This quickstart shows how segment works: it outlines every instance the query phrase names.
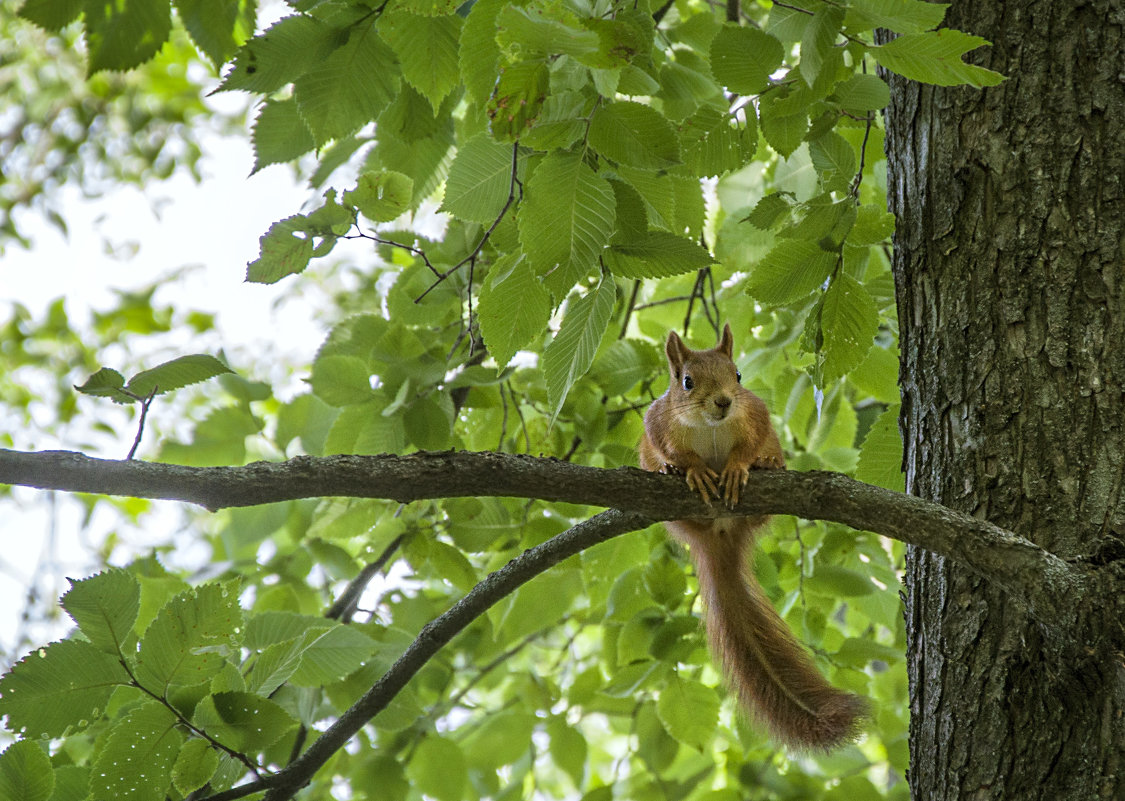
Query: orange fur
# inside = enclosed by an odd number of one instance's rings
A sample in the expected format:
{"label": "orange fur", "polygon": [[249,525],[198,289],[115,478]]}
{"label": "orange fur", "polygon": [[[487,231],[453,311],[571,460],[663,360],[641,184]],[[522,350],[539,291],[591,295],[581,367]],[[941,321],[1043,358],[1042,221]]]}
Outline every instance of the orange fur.
{"label": "orange fur", "polygon": [[[830,686],[763,593],[747,565],[755,533],[769,520],[765,516],[671,521],[665,524],[671,534],[688,547],[695,564],[706,610],[706,626],[712,649],[719,658],[729,683],[745,707],[763,720],[777,740],[798,748],[831,748],[854,738],[867,706],[863,699]],[[665,346],[671,377],[669,390],[652,404],[645,417],[645,434],[639,447],[640,465],[648,471],[683,474],[688,485],[710,503],[712,496],[736,505],[751,468],[784,469],[784,456],[763,401],[741,385],[732,357],[733,339],[727,324],[717,346],[711,350],[691,351],[673,331]]]}

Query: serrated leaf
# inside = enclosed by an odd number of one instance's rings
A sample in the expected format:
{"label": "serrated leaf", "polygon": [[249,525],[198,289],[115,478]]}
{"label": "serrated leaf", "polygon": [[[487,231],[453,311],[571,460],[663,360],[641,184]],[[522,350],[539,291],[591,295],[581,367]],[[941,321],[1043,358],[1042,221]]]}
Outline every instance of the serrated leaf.
{"label": "serrated leaf", "polygon": [[203,700],[194,711],[193,723],[221,744],[240,752],[255,753],[271,745],[297,725],[297,721],[286,711],[276,703],[259,695],[246,692],[220,692]]}
{"label": "serrated leaf", "polygon": [[[537,10],[508,4],[499,14],[497,20],[497,41],[501,48],[510,48],[522,54],[541,56],[564,54],[577,57],[590,55],[597,52],[600,42],[598,35],[591,31],[578,27],[578,18],[570,13],[571,24]],[[555,13],[564,14],[561,7]]]}
{"label": "serrated leaf", "polygon": [[944,18],[949,5],[945,3],[934,3],[923,0],[852,0],[848,12],[850,24],[871,29],[881,27],[900,33],[916,33],[930,30],[938,26]]}
{"label": "serrated leaf", "polygon": [[776,192],[762,197],[747,216],[745,220],[760,230],[768,230],[781,222],[788,220],[793,207],[790,194],[782,192]]}
{"label": "serrated leaf", "polygon": [[469,763],[478,769],[493,770],[514,763],[527,753],[531,747],[531,740],[537,721],[535,715],[520,709],[513,709],[489,716],[464,739],[463,746],[465,755]]}
{"label": "serrated leaf", "polygon": [[780,41],[769,34],[757,29],[728,23],[723,26],[713,39],[710,47],[711,69],[717,81],[732,92],[745,95],[761,93],[769,84],[769,77],[781,66],[784,56],[783,46]]}
{"label": "serrated leaf", "polygon": [[488,282],[481,293],[477,312],[485,342],[499,369],[503,370],[517,351],[530,343],[545,330],[550,317],[550,294],[530,268],[528,261],[521,256],[509,254],[495,264]]}
{"label": "serrated leaf", "polygon": [[295,81],[294,90],[298,107],[318,146],[346,136],[376,118],[395,96],[399,85],[399,72],[394,53],[383,41],[372,24],[371,26],[353,28],[347,42],[334,50],[318,64],[311,68]]}
{"label": "serrated leaf", "polygon": [[138,707],[116,723],[105,740],[101,741],[90,776],[90,797],[119,799],[123,801],[150,801],[157,798],[164,798],[171,782],[171,771],[184,738],[177,730],[177,719],[169,709],[159,702],[151,701]]}
{"label": "serrated leaf", "polygon": [[965,84],[978,88],[997,85],[1006,78],[1000,73],[981,67],[965,63],[961,57],[966,53],[991,42],[950,28],[931,32],[904,34],[881,46],[871,47],[869,51],[880,65],[909,79],[942,86],[951,86]]}
{"label": "serrated leaf", "polygon": [[585,133],[590,101],[583,93],[575,91],[562,91],[548,95],[538,116],[533,122],[532,126],[520,139],[521,145],[542,151],[563,150],[569,148]]}
{"label": "serrated leaf", "polygon": [[588,134],[588,141],[591,147],[602,156],[620,164],[651,170],[665,169],[680,163],[680,148],[678,136],[666,118],[650,106],[630,101],[620,101],[601,105],[595,111],[591,119]]}
{"label": "serrated leaf", "polygon": [[643,199],[650,224],[666,230],[672,230],[675,226],[676,204],[676,190],[671,176],[665,173],[638,169],[622,165],[618,171],[619,175],[633,187]]}
{"label": "serrated leaf", "polygon": [[541,60],[518,61],[502,69],[494,90],[487,104],[487,113],[490,119],[490,128],[494,138],[503,141],[516,142],[538,117],[548,93],[550,80],[550,73],[545,61]]}
{"label": "serrated leaf", "polygon": [[673,675],[661,690],[656,706],[656,713],[668,733],[679,742],[702,752],[714,738],[718,722],[719,698],[715,690],[693,680]]}
{"label": "serrated leaf", "polygon": [[72,581],[70,590],[63,596],[61,603],[90,643],[102,651],[117,656],[125,656],[135,644],[135,636],[132,630],[138,616],[140,604],[140,587],[135,576],[124,570],[112,569],[79,581]]}
{"label": "serrated leaf", "polygon": [[199,739],[189,739],[179,753],[172,767],[172,782],[176,789],[185,796],[207,784],[212,778],[219,765],[220,760],[218,752],[206,741]]}
{"label": "serrated leaf", "polygon": [[486,134],[479,134],[460,147],[450,169],[440,210],[445,211],[463,220],[485,224],[491,224],[508,201],[513,185],[513,146],[495,142]]}
{"label": "serrated leaf", "polygon": [[830,131],[808,143],[810,158],[824,185],[837,185],[841,190],[851,182],[857,170],[857,162],[855,152],[849,142],[834,131]]}
{"label": "serrated leaf", "polygon": [[138,400],[124,393],[124,377],[117,370],[103,367],[90,376],[82,385],[75,385],[75,390],[84,394],[99,397],[108,397],[119,403],[132,403]]}
{"label": "serrated leaf", "polygon": [[751,106],[744,110],[744,121],[742,122],[710,106],[705,106],[681,124],[680,130],[684,162],[688,169],[698,176],[719,176],[742,167],[753,157],[757,144],[757,119]]}
{"label": "serrated leaf", "polygon": [[147,2],[111,3],[88,1],[84,8],[85,37],[88,63],[87,75],[92,75],[101,70],[125,70],[138,66],[156,55],[168,39],[171,29],[171,8],[169,0],[151,0]]}
{"label": "serrated leaf", "polygon": [[820,386],[827,386],[856,366],[864,359],[878,330],[879,318],[878,311],[870,295],[862,285],[848,274],[841,272],[835,276],[824,296],[820,312],[821,345],[818,349],[816,366],[821,377]]}
{"label": "serrated leaf", "polygon": [[458,65],[458,44],[463,20],[457,15],[439,16],[424,16],[407,13],[388,13],[380,20],[379,31],[400,62],[403,78],[429,100],[436,113],[445,97],[457,86],[460,76]]}
{"label": "serrated leaf", "polygon": [[479,105],[486,103],[492,92],[495,82],[500,53],[500,48],[496,41],[497,16],[507,5],[506,0],[477,0],[472,6],[461,32],[459,47],[459,66],[462,80],[470,97]]}
{"label": "serrated leaf", "polygon": [[581,296],[572,296],[558,333],[543,352],[542,367],[546,380],[552,421],[556,418],[572,385],[586,373],[592,363],[598,346],[611,318],[616,297],[616,287],[612,277],[604,276],[596,288]]}
{"label": "serrated leaf", "polygon": [[55,787],[55,777],[50,758],[38,741],[26,739],[10,744],[0,756],[0,799],[8,799],[14,801],[48,801]]}
{"label": "serrated leaf", "polygon": [[30,739],[63,736],[69,727],[84,728],[101,714],[110,695],[117,686],[127,684],[129,677],[119,660],[82,641],[68,640],[54,643],[29,654],[0,679],[0,715],[8,715],[8,729]]}
{"label": "serrated leaf", "polygon": [[232,370],[215,357],[205,354],[193,354],[178,357],[155,367],[135,374],[128,382],[126,390],[141,397],[146,397],[155,389],[157,394],[162,394],[224,374],[233,374]]}
{"label": "serrated leaf", "polygon": [[828,277],[836,263],[837,255],[823,251],[815,243],[802,240],[786,240],[775,246],[753,269],[747,287],[748,294],[760,302],[769,305],[779,305],[792,302],[808,295],[821,286]]}
{"label": "serrated leaf", "polygon": [[433,393],[428,396],[415,399],[402,413],[402,425],[408,440],[419,449],[435,451],[447,449],[450,445],[454,412],[449,396],[445,393]]}
{"label": "serrated leaf", "polygon": [[208,680],[219,671],[231,655],[237,654],[238,641],[234,632],[241,627],[242,615],[235,593],[222,585],[208,584],[180,594],[165,604],[143,635],[137,661],[136,675],[139,681],[151,691],[164,695],[170,686],[193,684]]}
{"label": "serrated leaf", "polygon": [[430,16],[439,16],[453,14],[463,5],[464,0],[400,0],[401,8],[415,14]]}
{"label": "serrated leaf", "polygon": [[325,355],[317,358],[313,364],[310,382],[315,394],[331,406],[346,406],[364,403],[372,399],[371,371],[365,360],[355,356],[335,355]]}
{"label": "serrated leaf", "polygon": [[292,683],[303,686],[319,686],[342,679],[364,665],[374,655],[375,642],[354,627],[336,625],[326,630],[306,632],[301,644],[301,664],[290,679]]}
{"label": "serrated leaf", "polygon": [[760,127],[763,136],[769,145],[783,157],[787,158],[797,150],[809,129],[808,112],[795,103],[786,102],[788,98],[782,97],[774,91],[762,96],[759,105]]}
{"label": "serrated leaf", "polygon": [[554,716],[547,721],[546,730],[550,740],[549,751],[552,761],[569,776],[575,786],[582,786],[585,777],[588,748],[586,739],[577,728],[573,726],[562,716]]}
{"label": "serrated leaf", "polygon": [[[276,644],[280,644],[301,638],[310,630],[322,630],[330,628],[337,624],[325,618],[274,610],[251,615],[248,620],[243,644],[248,648],[257,650]],[[370,518],[373,512],[369,506],[361,505],[356,507],[358,513]],[[310,531],[310,536],[320,536],[323,530]],[[364,527],[364,534],[370,527],[371,521]],[[331,515],[329,521],[336,519],[337,515]]]}
{"label": "serrated leaf", "polygon": [[885,81],[876,75],[862,74],[857,74],[837,85],[833,93],[833,98],[842,108],[853,113],[862,114],[883,109],[889,103],[890,97],[889,89]]}
{"label": "serrated leaf", "polygon": [[85,6],[84,0],[28,0],[19,7],[18,16],[33,23],[50,32],[60,31],[63,27],[76,20],[82,12]]}
{"label": "serrated leaf", "polygon": [[412,786],[424,795],[434,798],[438,801],[461,801],[468,778],[465,757],[460,747],[449,739],[433,734],[424,737],[417,745],[406,767],[406,774]]}
{"label": "serrated leaf", "polygon": [[343,204],[355,206],[364,217],[375,222],[388,222],[397,218],[411,206],[414,186],[412,178],[399,172],[391,170],[382,171],[365,171],[358,178],[356,188],[343,193]]}
{"label": "serrated leaf", "polygon": [[253,126],[252,139],[255,157],[254,173],[271,164],[288,162],[315,148],[315,142],[293,98],[289,97],[281,100],[270,99],[263,104]]}
{"label": "serrated leaf", "polygon": [[848,237],[849,244],[856,245],[871,245],[880,243],[886,240],[893,234],[895,227],[895,218],[893,214],[880,207],[871,205],[862,205],[857,210],[857,219]]}
{"label": "serrated leaf", "polygon": [[801,43],[799,71],[807,86],[812,87],[831,51],[839,34],[844,17],[844,10],[836,7],[826,6],[817,10],[807,25]]}
{"label": "serrated leaf", "polygon": [[313,254],[313,242],[311,237],[304,235],[307,219],[302,215],[294,215],[271,225],[269,231],[260,238],[260,256],[255,261],[248,263],[246,281],[255,283],[272,284],[284,277],[303,271],[307,266]]}
{"label": "serrated leaf", "polygon": [[197,48],[218,68],[227,62],[238,48],[240,41],[253,32],[255,19],[256,3],[251,0],[181,0],[174,0],[174,5],[178,16]]}
{"label": "serrated leaf", "polygon": [[860,449],[855,475],[857,480],[900,492],[905,491],[905,479],[902,467],[903,446],[898,422],[900,404],[892,404],[881,414],[869,430]]}
{"label": "serrated leaf", "polygon": [[578,153],[550,153],[542,160],[526,184],[518,218],[519,237],[532,268],[539,275],[545,276],[549,288],[559,297],[591,270],[614,231],[614,195],[607,181],[594,173]]}
{"label": "serrated leaf", "polygon": [[604,257],[607,266],[615,276],[634,279],[667,277],[697,270],[714,263],[714,259],[706,249],[692,241],[664,231],[648,231],[642,235],[611,245]]}
{"label": "serrated leaf", "polygon": [[264,94],[271,93],[294,81],[329,56],[335,46],[337,32],[320,20],[304,15],[293,15],[281,19],[243,45],[235,56],[233,67],[224,78],[217,91],[239,90]]}

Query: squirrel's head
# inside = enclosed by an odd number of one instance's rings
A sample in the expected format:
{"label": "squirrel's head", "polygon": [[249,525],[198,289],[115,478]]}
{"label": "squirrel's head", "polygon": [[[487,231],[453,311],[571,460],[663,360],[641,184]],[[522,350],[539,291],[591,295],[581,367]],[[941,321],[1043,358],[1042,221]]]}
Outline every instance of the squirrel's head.
{"label": "squirrel's head", "polygon": [[688,348],[674,331],[669,333],[665,350],[670,372],[670,395],[678,409],[700,414],[703,422],[714,425],[722,422],[727,418],[739,394],[741,376],[732,359],[733,339],[729,324],[726,324],[716,347],[705,350],[695,350]]}

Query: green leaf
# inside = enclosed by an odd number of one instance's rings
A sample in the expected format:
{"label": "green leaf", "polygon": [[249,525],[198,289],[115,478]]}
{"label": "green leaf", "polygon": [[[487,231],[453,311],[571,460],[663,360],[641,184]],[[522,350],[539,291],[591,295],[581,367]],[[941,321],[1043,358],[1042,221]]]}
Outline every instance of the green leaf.
{"label": "green leaf", "polygon": [[84,9],[86,0],[28,0],[19,8],[18,16],[33,23],[50,32],[56,32],[77,19]]}
{"label": "green leaf", "polygon": [[508,201],[513,185],[513,146],[496,142],[486,134],[479,134],[460,147],[451,167],[447,180],[441,210],[467,221],[491,224],[497,217]]}
{"label": "green leaf", "polygon": [[824,283],[838,260],[836,254],[825,252],[812,242],[801,240],[784,240],[773,248],[752,271],[746,290],[751,296],[765,305],[779,305],[793,302],[810,294]]}
{"label": "green leaf", "polygon": [[178,16],[195,44],[217,69],[226,63],[238,48],[239,42],[236,37],[240,39],[254,31],[256,4],[252,2],[225,0],[174,0],[174,5]]}
{"label": "green leaf", "polygon": [[344,191],[342,199],[345,205],[354,205],[363,216],[375,222],[388,222],[394,220],[409,208],[412,202],[414,184],[413,179],[397,171],[386,170],[384,171],[365,171],[359,177],[355,189]]}
{"label": "green leaf", "polygon": [[602,156],[615,162],[643,169],[659,170],[681,163],[679,140],[672,126],[664,116],[649,106],[628,100],[600,105],[595,111],[590,121],[588,140],[590,146]]}
{"label": "green leaf", "polygon": [[868,432],[861,447],[855,474],[857,480],[900,492],[905,491],[905,479],[902,467],[903,446],[898,421],[900,407],[897,403],[889,406],[877,419]]}
{"label": "green leaf", "polygon": [[281,100],[271,99],[264,103],[253,125],[252,140],[255,156],[254,173],[271,164],[292,161],[315,147],[315,142],[293,98],[289,97]]}
{"label": "green leaf", "polygon": [[403,413],[403,427],[410,442],[420,449],[434,451],[447,449],[450,445],[454,412],[449,396],[444,393],[437,393],[430,396],[416,399]]}
{"label": "green leaf", "polygon": [[885,241],[891,237],[895,228],[895,219],[893,214],[880,207],[871,205],[863,205],[858,208],[856,221],[848,237],[848,243],[854,245],[874,245]]}
{"label": "green leaf", "polygon": [[757,119],[751,106],[745,109],[744,122],[740,124],[739,120],[710,106],[705,106],[681,124],[680,130],[684,161],[689,170],[699,176],[719,176],[742,167],[752,159],[757,145]]}
{"label": "green leaf", "polygon": [[541,60],[521,61],[503,68],[487,106],[487,113],[491,121],[491,132],[496,139],[514,143],[537,119],[545,101],[549,87],[550,75],[546,62]]}
{"label": "green leaf", "polygon": [[775,192],[761,198],[750,213],[746,216],[746,221],[757,228],[765,230],[775,227],[778,223],[788,220],[793,207],[790,194],[782,192]]}
{"label": "green leaf", "polygon": [[468,777],[465,756],[458,745],[445,737],[431,734],[424,737],[418,744],[405,770],[412,787],[424,795],[433,797],[439,801],[461,801]]}
{"label": "green leaf", "polygon": [[477,311],[484,340],[499,369],[503,370],[518,350],[529,344],[546,329],[551,310],[550,294],[530,268],[529,262],[521,256],[507,255],[492,266],[488,282],[481,292]]}
{"label": "green leaf", "polygon": [[500,48],[496,41],[496,22],[499,12],[508,6],[506,0],[476,0],[469,13],[461,32],[459,52],[459,65],[462,80],[470,97],[479,105],[485,104],[492,93],[500,55]]}
{"label": "green leaf", "polygon": [[313,254],[313,242],[311,237],[301,235],[305,230],[306,218],[302,215],[294,215],[273,224],[267,233],[260,238],[260,255],[258,259],[248,264],[246,281],[255,283],[272,284],[284,277],[303,271],[307,266]]}
{"label": "green leaf", "polygon": [[582,92],[563,91],[552,94],[546,98],[541,111],[531,127],[520,139],[520,144],[541,151],[563,150],[570,147],[585,133],[590,99]]}
{"label": "green leaf", "polygon": [[207,784],[212,778],[219,765],[219,754],[209,743],[201,739],[189,739],[177,756],[172,768],[172,783],[177,790],[185,796]]}
{"label": "green leaf", "polygon": [[706,249],[692,241],[664,231],[648,231],[642,235],[610,246],[604,257],[607,266],[615,276],[634,279],[667,277],[697,270],[714,263],[714,259]]}
{"label": "green leaf", "polygon": [[345,678],[364,664],[373,654],[375,647],[373,640],[355,628],[341,625],[336,625],[325,630],[306,632],[301,643],[301,660],[299,668],[291,677],[292,683],[303,686],[319,686]]}
{"label": "green leaf", "polygon": [[[577,18],[571,13],[572,25],[546,15],[541,11],[509,5],[499,13],[497,20],[498,28],[497,41],[501,48],[508,48],[526,55],[544,56],[558,54],[564,54],[577,57],[591,55],[599,51],[600,37],[592,31],[577,27]],[[557,13],[565,13],[560,9]]]}
{"label": "green leaf", "polygon": [[310,382],[315,394],[330,405],[339,407],[365,403],[372,398],[371,371],[365,360],[355,356],[333,355],[319,356],[313,364]]}
{"label": "green leaf", "polygon": [[79,581],[71,581],[71,588],[62,598],[61,603],[90,643],[99,649],[115,656],[126,656],[135,644],[133,626],[137,619],[140,605],[140,587],[136,578],[126,570],[112,569]]}
{"label": "green leaf", "polygon": [[398,93],[399,74],[394,53],[379,36],[372,24],[353,28],[347,42],[334,50],[325,58],[295,81],[294,90],[298,107],[318,146],[352,133],[376,118]]}
{"label": "green leaf", "polygon": [[88,62],[87,75],[92,75],[101,70],[125,70],[138,66],[156,55],[168,39],[171,29],[171,8],[169,0],[148,0],[144,2],[113,3],[87,0],[85,7],[86,46]]}
{"label": "green leaf", "polygon": [[769,85],[769,77],[781,66],[784,56],[783,46],[778,39],[757,29],[728,23],[723,26],[712,41],[710,46],[711,68],[716,80],[732,92],[745,95],[758,94]]}
{"label": "green leaf", "polygon": [[50,758],[39,741],[26,739],[10,744],[0,756],[0,799],[15,801],[46,801],[50,798],[55,785],[55,777]]}
{"label": "green leaf", "polygon": [[588,749],[586,739],[577,728],[573,726],[562,716],[554,716],[547,721],[546,728],[550,740],[549,751],[552,761],[567,774],[576,786],[582,786],[585,778]]}
{"label": "green leaf", "polygon": [[861,597],[875,592],[877,588],[868,576],[862,573],[839,565],[829,564],[817,564],[812,576],[805,580],[805,585],[808,589],[828,596],[845,598],[852,597]]}
{"label": "green leaf", "polygon": [[124,378],[117,370],[103,367],[90,376],[82,385],[75,385],[75,390],[84,394],[99,397],[108,397],[119,403],[134,403],[136,399],[124,393]]}
{"label": "green leaf", "polygon": [[841,272],[835,276],[823,298],[820,311],[821,346],[817,350],[817,368],[821,377],[820,386],[827,386],[859,364],[865,357],[879,328],[879,318],[878,311],[869,293],[860,283],[846,273]]}
{"label": "green leaf", "polygon": [[177,730],[177,719],[169,709],[159,702],[151,701],[139,706],[115,724],[105,739],[100,741],[90,777],[90,797],[120,799],[124,801],[151,801],[158,798],[164,798],[171,782],[171,772],[184,738]]}
{"label": "green leaf", "polygon": [[888,105],[890,98],[889,89],[885,81],[875,75],[863,74],[856,74],[836,86],[832,98],[844,109],[854,114],[862,114],[883,109]]}
{"label": "green leaf", "polygon": [[783,157],[787,158],[797,150],[809,129],[808,115],[806,109],[792,103],[787,103],[787,98],[775,91],[763,95],[759,103],[760,124],[762,133],[768,144]]}
{"label": "green leaf", "polygon": [[292,15],[280,20],[242,46],[236,55],[233,66],[216,91],[240,90],[264,94],[269,94],[296,80],[329,56],[336,46],[336,31],[318,19],[302,15]]}
{"label": "green leaf", "polygon": [[843,9],[830,6],[826,6],[817,10],[807,25],[801,41],[801,56],[799,66],[800,74],[808,86],[812,87],[828,57],[840,32],[844,17]]}
{"label": "green leaf", "polygon": [[436,113],[445,97],[457,86],[461,75],[458,66],[458,43],[463,20],[457,16],[423,16],[407,13],[386,13],[380,21],[379,31],[400,61],[403,78],[429,100]]}
{"label": "green leaf", "polygon": [[961,58],[964,54],[981,46],[990,44],[987,40],[951,28],[930,32],[905,34],[881,46],[871,47],[869,51],[880,65],[909,79],[942,86],[966,84],[978,88],[996,85],[1006,79],[1000,73],[981,67],[965,63]]}
{"label": "green leaf", "polygon": [[642,170],[623,165],[618,171],[621,177],[638,192],[644,202],[649,221],[654,226],[671,231],[675,228],[676,204],[676,190],[671,176],[665,173]]}
{"label": "green leaf", "polygon": [[16,664],[0,681],[0,715],[7,715],[7,728],[29,740],[44,737],[62,737],[70,727],[85,728],[103,713],[108,697],[116,687],[129,683],[129,677],[118,658],[108,655],[87,642],[68,640],[51,644],[32,653]]}
{"label": "green leaf", "polygon": [[853,179],[857,171],[856,155],[850,143],[834,131],[830,131],[809,143],[809,154],[814,167],[817,171],[823,184],[844,191]]}
{"label": "green leaf", "polygon": [[193,354],[178,357],[155,367],[135,374],[129,381],[125,389],[139,397],[146,397],[155,389],[159,395],[224,374],[232,374],[232,370],[216,358],[206,354]]}
{"label": "green leaf", "polygon": [[572,385],[586,373],[592,363],[598,346],[611,318],[616,297],[616,287],[612,278],[606,275],[596,287],[582,296],[572,296],[558,333],[543,352],[542,366],[546,379],[552,421],[556,418]]}
{"label": "green leaf", "polygon": [[559,297],[592,269],[614,230],[614,196],[608,182],[584,163],[579,153],[551,153],[542,160],[527,183],[518,218],[519,239],[535,273],[546,276],[549,288]]}
{"label": "green leaf", "polygon": [[463,5],[464,0],[401,0],[401,8],[414,14],[429,16],[439,16],[453,14]]}
{"label": "green leaf", "polygon": [[848,12],[849,26],[870,29],[881,27],[900,33],[917,33],[930,30],[938,26],[944,18],[949,5],[944,3],[933,3],[926,0],[852,0]]}
{"label": "green leaf", "polygon": [[535,716],[523,710],[515,709],[487,716],[479,726],[475,727],[463,743],[464,754],[468,763],[480,770],[495,770],[505,765],[512,764],[529,752],[532,744],[531,740],[536,722]]}
{"label": "green leaf", "polygon": [[255,753],[275,743],[298,723],[291,715],[276,703],[253,693],[243,692],[221,692],[206,698],[197,706],[193,719],[193,724],[203,730],[221,744],[240,752]]}
{"label": "green leaf", "polygon": [[657,715],[669,734],[679,742],[703,752],[714,738],[718,723],[719,698],[715,690],[693,680],[673,674],[661,690],[656,707]]}
{"label": "green leaf", "polygon": [[139,681],[151,691],[164,694],[170,686],[194,684],[208,680],[220,670],[230,656],[237,655],[238,641],[235,633],[241,627],[242,615],[235,593],[225,585],[207,584],[183,593],[166,603],[144,633],[138,657],[136,674]]}
{"label": "green leaf", "polygon": [[849,380],[862,392],[884,403],[897,404],[901,398],[898,382],[899,370],[899,356],[896,348],[876,347],[871,348],[865,359],[849,373]]}

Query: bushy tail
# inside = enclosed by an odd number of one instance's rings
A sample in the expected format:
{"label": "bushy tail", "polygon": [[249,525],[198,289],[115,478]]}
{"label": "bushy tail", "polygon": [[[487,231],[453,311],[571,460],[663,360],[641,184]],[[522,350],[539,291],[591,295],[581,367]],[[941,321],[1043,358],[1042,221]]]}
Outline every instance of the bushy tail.
{"label": "bushy tail", "polygon": [[859,720],[867,713],[865,700],[835,688],[822,677],[811,658],[776,611],[750,571],[747,556],[755,521],[735,518],[718,521],[716,526],[679,521],[674,532],[690,546],[706,608],[706,626],[711,646],[744,706],[766,723],[775,739],[792,747],[824,750],[844,743],[857,736]]}

